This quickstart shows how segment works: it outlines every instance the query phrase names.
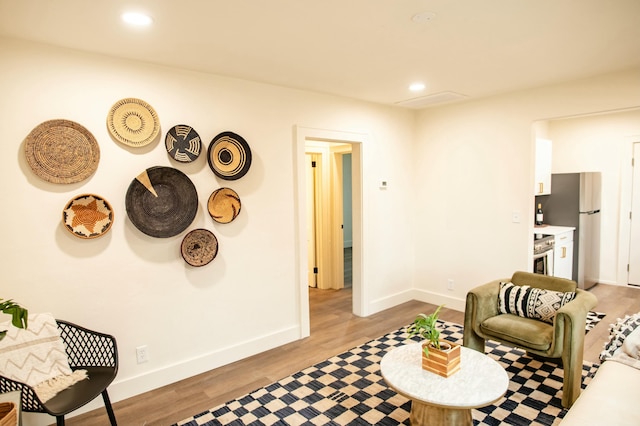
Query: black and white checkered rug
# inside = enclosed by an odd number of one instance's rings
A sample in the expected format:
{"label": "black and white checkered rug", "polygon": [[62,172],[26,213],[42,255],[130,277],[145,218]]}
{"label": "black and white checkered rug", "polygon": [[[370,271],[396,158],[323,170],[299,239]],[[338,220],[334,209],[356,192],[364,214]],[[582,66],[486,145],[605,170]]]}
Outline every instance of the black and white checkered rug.
{"label": "black and white checkered rug", "polygon": [[[249,426],[347,425],[351,426],[378,425],[408,425],[411,402],[388,387],[380,374],[379,361],[390,349],[407,343],[406,329],[402,328],[351,350],[333,357],[325,361],[222,405],[179,422],[175,426],[211,426],[218,425]],[[489,341],[487,345],[488,355],[498,361],[508,373],[510,381],[505,397],[493,405],[473,410],[474,425],[552,425],[555,420],[564,416],[566,412],[561,405],[561,395],[563,370],[554,364],[542,362],[528,357],[524,351]],[[441,338],[462,344],[462,325],[439,321],[441,325]],[[586,362],[583,366],[583,389],[590,381],[599,366]],[[605,315],[593,313],[588,320],[587,332]]]}

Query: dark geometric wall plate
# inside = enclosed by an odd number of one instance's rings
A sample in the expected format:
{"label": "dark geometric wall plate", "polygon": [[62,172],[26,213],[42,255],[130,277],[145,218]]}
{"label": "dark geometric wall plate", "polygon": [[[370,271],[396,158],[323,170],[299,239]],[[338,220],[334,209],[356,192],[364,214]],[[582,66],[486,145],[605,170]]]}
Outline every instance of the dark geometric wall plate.
{"label": "dark geometric wall plate", "polygon": [[185,125],[176,125],[169,130],[165,138],[165,144],[168,154],[177,161],[185,163],[195,161],[201,153],[201,139],[197,132],[192,127]]}
{"label": "dark geometric wall plate", "polygon": [[164,238],[175,236],[185,230],[192,222],[197,212],[198,206],[198,197],[196,189],[191,180],[182,172],[174,168],[157,166],[146,170],[134,179],[127,190],[125,202],[127,214],[133,224],[142,232],[153,237]]}

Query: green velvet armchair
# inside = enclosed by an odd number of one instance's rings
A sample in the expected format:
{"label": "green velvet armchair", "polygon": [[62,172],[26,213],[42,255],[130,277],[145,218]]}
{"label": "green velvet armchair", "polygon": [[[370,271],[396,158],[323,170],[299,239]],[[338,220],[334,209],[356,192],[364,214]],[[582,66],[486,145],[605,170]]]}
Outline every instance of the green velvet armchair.
{"label": "green velvet armchair", "polygon": [[[493,340],[517,347],[544,358],[557,359],[561,360],[564,372],[563,383],[562,405],[568,409],[580,394],[581,386],[585,328],[587,313],[596,306],[597,298],[590,292],[577,288],[577,283],[570,280],[525,272],[515,272],[511,278],[496,280],[472,289],[467,295],[465,313],[463,346],[485,353],[485,339]],[[500,313],[498,303],[501,282],[510,282],[518,286],[528,285],[533,288],[539,288],[561,292],[576,292],[575,298],[560,308],[553,319],[553,324],[509,313]]]}

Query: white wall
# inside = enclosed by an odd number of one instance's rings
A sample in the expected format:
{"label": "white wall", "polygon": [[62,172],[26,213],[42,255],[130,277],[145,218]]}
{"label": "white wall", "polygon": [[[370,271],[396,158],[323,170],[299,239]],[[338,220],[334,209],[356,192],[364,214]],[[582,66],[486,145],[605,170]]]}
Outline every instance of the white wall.
{"label": "white wall", "polygon": [[[0,217],[2,283],[0,297],[15,299],[34,312],[51,312],[56,316],[117,336],[121,359],[119,375],[110,392],[114,402],[300,338],[301,333],[298,306],[297,245],[294,222],[294,125],[369,134],[369,146],[363,146],[363,201],[367,222],[362,236],[367,247],[363,267],[368,273],[366,311],[370,311],[389,298],[411,299],[413,259],[412,216],[405,203],[411,199],[412,174],[411,153],[413,114],[409,111],[267,85],[91,55],[0,38],[0,112],[4,155],[0,156],[0,189],[4,199]],[[169,159],[162,141],[147,148],[131,149],[114,142],[106,128],[107,112],[118,99],[135,96],[152,104],[161,119],[162,135],[175,124],[192,124],[207,145],[221,131],[231,130],[246,138],[253,152],[253,162],[249,173],[238,181],[219,181],[210,170],[204,154],[193,164],[181,165]],[[195,183],[201,203],[194,223],[183,234],[167,239],[150,238],[136,229],[126,217],[124,198],[129,184],[142,170],[158,164],[182,169]],[[100,145],[101,159],[95,175],[80,183],[68,185],[50,184],[37,177],[26,164],[23,141],[31,130],[44,121],[58,118],[73,120],[90,129]],[[61,224],[62,207],[80,193],[96,193],[108,199],[116,213],[111,232],[96,240],[81,240],[68,233]],[[179,245],[187,231],[199,227],[211,229],[218,237],[220,252],[213,262],[202,268],[189,267],[181,258]],[[209,218],[205,204],[211,192],[221,186],[235,188],[242,200],[242,212],[234,222],[221,226]],[[148,345],[150,362],[138,365],[135,360],[135,346]],[[376,182],[382,173],[394,186],[381,193]]]}
{"label": "white wall", "polygon": [[[295,233],[294,126],[369,134],[367,146],[363,146],[363,264],[367,314],[415,297],[461,310],[467,288],[528,267],[532,232],[532,124],[539,120],[635,106],[640,96],[639,70],[432,109],[417,113],[345,99],[140,63],[118,60],[0,38],[0,113],[5,156],[0,156],[0,185],[4,199],[0,215],[2,280],[0,297],[17,299],[33,312],[51,311],[55,315],[117,336],[122,366],[111,392],[115,401],[236,360],[300,337],[300,317],[297,310],[298,278],[296,261],[300,249]],[[136,96],[150,103],[159,114],[163,132],[178,123],[192,124],[206,142],[225,129],[237,132],[249,142],[254,155],[252,168],[244,178],[231,183],[216,179],[203,158],[185,167],[170,161],[161,142],[148,149],[128,149],[113,141],[106,130],[106,113],[117,99]],[[162,240],[141,234],[126,217],[123,198],[132,179],[151,165],[177,166],[192,178],[200,194],[200,208],[192,227],[210,228],[219,239],[220,253],[210,266],[190,268],[181,259],[178,246],[184,235]],[[38,123],[55,118],[73,119],[88,128],[100,143],[101,161],[95,176],[72,186],[48,184],[34,175],[24,159],[23,139]],[[83,241],[71,236],[61,225],[61,209],[68,200],[85,191],[100,194],[112,203],[117,216],[111,232],[97,240]],[[206,211],[206,198],[219,186],[231,186],[242,197],[242,214],[229,225],[213,224]],[[135,364],[135,346],[149,345],[150,363]],[[521,223],[511,223],[513,210],[521,212]],[[384,192],[377,188],[381,177],[390,183]],[[447,279],[454,279],[455,290],[446,290]]]}
{"label": "white wall", "polygon": [[611,284],[628,284],[626,266],[629,259],[629,241],[630,235],[629,218],[631,191],[631,172],[632,142],[640,142],[640,109],[629,110],[561,119],[548,121],[548,135],[553,141],[553,151],[552,168],[553,173],[566,173],[588,171],[602,171],[602,201],[600,282]]}
{"label": "white wall", "polygon": [[[418,298],[460,309],[464,309],[464,298],[469,289],[493,279],[510,276],[516,270],[531,270],[530,259],[532,248],[533,213],[533,133],[546,130],[539,120],[634,107],[640,105],[640,69],[552,86],[543,87],[466,103],[425,110],[418,115],[414,166],[418,183],[414,188],[416,226],[416,292]],[[596,161],[607,161],[607,170],[615,168],[619,156],[613,153],[598,160],[588,155],[576,155],[574,167],[584,168]],[[554,154],[554,171],[568,163],[569,154],[562,153],[562,146]],[[619,125],[615,135],[619,138],[638,129],[636,124]],[[604,279],[615,282],[613,259],[607,259]],[[596,156],[608,144],[600,140],[590,144]],[[521,223],[512,223],[513,211],[521,213]],[[447,279],[454,279],[454,291],[447,290]],[[611,221],[617,221],[617,212],[612,212]],[[614,150],[622,149],[620,144],[615,144]],[[612,244],[617,248],[616,241],[606,240]]]}

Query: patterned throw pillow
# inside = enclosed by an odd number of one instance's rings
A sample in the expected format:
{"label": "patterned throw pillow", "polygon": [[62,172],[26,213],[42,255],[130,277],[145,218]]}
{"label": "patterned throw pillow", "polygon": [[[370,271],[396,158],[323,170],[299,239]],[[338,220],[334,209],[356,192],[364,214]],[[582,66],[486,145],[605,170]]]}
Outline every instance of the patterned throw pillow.
{"label": "patterned throw pillow", "polygon": [[605,343],[604,348],[599,357],[601,361],[603,361],[614,356],[615,352],[622,346],[628,336],[640,326],[640,312],[632,315],[627,315],[623,318],[618,318],[617,321],[609,326],[610,333],[609,340]]}
{"label": "patterned throw pillow", "polygon": [[575,298],[576,292],[561,292],[525,286],[517,286],[510,282],[501,282],[498,303],[498,309],[501,314],[514,314],[522,317],[540,320],[552,324],[557,311],[563,306]]}

